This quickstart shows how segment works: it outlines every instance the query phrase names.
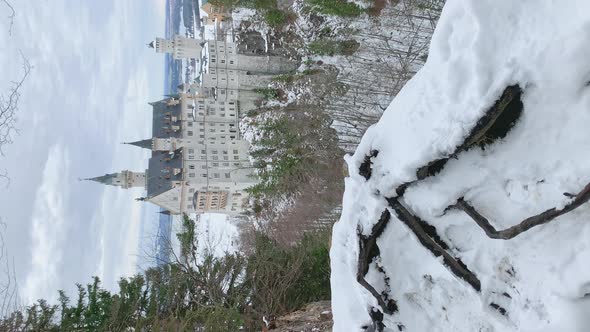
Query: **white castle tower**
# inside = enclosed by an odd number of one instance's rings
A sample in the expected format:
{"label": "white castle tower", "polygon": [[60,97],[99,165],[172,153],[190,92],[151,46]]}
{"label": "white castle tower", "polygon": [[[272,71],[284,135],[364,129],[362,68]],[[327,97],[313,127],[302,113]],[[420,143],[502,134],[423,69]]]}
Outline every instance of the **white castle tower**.
{"label": "white castle tower", "polygon": [[157,53],[171,53],[174,59],[194,59],[199,61],[204,44],[202,40],[194,39],[177,35],[172,39],[155,38],[157,39],[148,44],[148,46],[155,49]]}
{"label": "white castle tower", "polygon": [[117,173],[106,174],[103,176],[85,179],[86,180],[93,181],[108,185],[117,186],[126,189],[136,187],[146,188],[146,177],[145,172],[133,172],[128,170],[124,170]]}
{"label": "white castle tower", "polygon": [[238,54],[238,50],[237,46],[234,42],[222,41],[193,39],[176,35],[173,39],[156,38],[155,42],[151,42],[148,46],[155,49],[157,53],[171,53],[174,59],[194,59],[198,62],[202,57],[202,50],[206,48],[207,59],[207,67],[246,72],[250,75],[268,74],[275,75],[285,73],[297,69],[298,65],[296,62],[286,58],[277,56],[266,56]]}

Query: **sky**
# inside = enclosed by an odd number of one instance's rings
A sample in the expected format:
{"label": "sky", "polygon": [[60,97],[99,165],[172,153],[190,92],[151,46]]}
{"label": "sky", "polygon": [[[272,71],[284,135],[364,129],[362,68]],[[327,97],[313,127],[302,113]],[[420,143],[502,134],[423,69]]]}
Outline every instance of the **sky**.
{"label": "sky", "polygon": [[154,212],[133,199],[142,196],[142,190],[125,190],[77,180],[125,169],[143,171],[147,165],[148,151],[119,143],[150,137],[151,109],[147,103],[161,98],[163,91],[164,57],[147,48],[146,44],[155,37],[164,35],[165,9],[164,0],[11,0],[16,13],[11,35],[9,29],[8,10],[0,0],[0,64],[3,74],[0,80],[0,94],[8,88],[8,80],[18,79],[21,74],[21,51],[34,67],[22,90],[18,122],[19,134],[0,158],[0,170],[7,170],[11,183],[0,183],[0,217],[5,224],[5,248],[14,260],[19,290],[24,302],[29,303],[39,298],[56,299],[58,288],[72,293],[76,283],[88,283],[93,275],[99,276],[107,289],[116,290],[117,279],[136,272],[143,222],[158,219],[145,216]]}

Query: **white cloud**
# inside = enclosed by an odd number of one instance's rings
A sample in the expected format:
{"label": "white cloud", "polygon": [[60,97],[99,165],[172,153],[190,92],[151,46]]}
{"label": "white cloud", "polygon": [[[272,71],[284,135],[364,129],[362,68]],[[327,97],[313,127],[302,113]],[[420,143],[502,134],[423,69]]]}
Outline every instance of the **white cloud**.
{"label": "white cloud", "polygon": [[57,271],[62,259],[66,241],[65,237],[67,225],[65,221],[69,198],[67,187],[63,186],[69,176],[70,161],[68,151],[59,143],[50,148],[48,157],[44,167],[42,182],[36,193],[32,219],[32,232],[31,236],[32,248],[32,268],[26,279],[23,290],[23,295],[27,304],[39,298],[51,299],[55,297],[61,271]]}
{"label": "white cloud", "polygon": [[[97,217],[102,225],[100,233],[102,253],[100,258],[97,272],[107,288],[114,288],[118,278],[135,274],[137,266],[142,212],[145,203],[136,202],[134,198],[143,196],[143,188],[138,188],[125,190],[106,187],[101,198],[101,208]],[[118,142],[142,139],[149,136],[151,115],[150,106],[146,104],[149,99],[148,89],[149,77],[146,69],[142,67],[136,69],[127,82],[127,89],[123,98],[125,102],[121,107],[119,120],[113,129],[114,140]],[[145,170],[149,156],[148,150],[140,149],[134,146],[116,144],[114,151],[115,158],[111,166],[111,171],[120,171],[126,169],[140,172]]]}
{"label": "white cloud", "polygon": [[[162,57],[145,48],[145,42],[164,31],[163,5],[149,1],[87,0],[54,0],[13,2],[18,13],[13,35],[9,40],[0,30],[0,39],[6,37],[5,49],[0,54],[0,63],[5,70],[6,77],[19,77],[18,49],[22,50],[35,66],[24,89],[19,122],[20,134],[15,143],[7,149],[7,157],[1,161],[11,174],[11,188],[0,192],[3,209],[1,215],[7,223],[7,247],[15,256],[17,276],[25,302],[43,297],[54,299],[57,289],[63,288],[72,295],[75,283],[88,283],[92,275],[101,276],[107,289],[116,290],[116,282],[120,276],[132,274],[135,270],[142,204],[133,200],[140,193],[75,181],[76,177],[86,177],[124,169],[143,171],[147,164],[146,152],[133,147],[121,146],[118,142],[147,137],[150,131],[150,109],[147,103],[162,93],[163,72]],[[50,182],[49,166],[57,164],[55,153],[61,153],[64,160],[68,159],[68,174],[60,174],[60,183]],[[27,162],[23,163],[22,155],[27,155]],[[47,189],[50,184],[54,186],[54,190]]]}

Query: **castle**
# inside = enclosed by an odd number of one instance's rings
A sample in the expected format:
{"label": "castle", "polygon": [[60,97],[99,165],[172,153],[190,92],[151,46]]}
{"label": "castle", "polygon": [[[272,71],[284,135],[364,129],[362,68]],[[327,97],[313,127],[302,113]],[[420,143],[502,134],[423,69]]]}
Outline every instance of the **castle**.
{"label": "castle", "polygon": [[158,38],[148,45],[160,53],[170,53],[176,59],[193,59],[203,64],[201,82],[183,86],[177,95],[150,103],[153,112],[152,137],[127,144],[151,150],[152,154],[145,172],[134,172],[127,170],[88,179],[103,184],[117,186],[125,189],[135,187],[146,188],[147,195],[138,200],[152,202],[172,214],[215,212],[236,216],[247,210],[249,198],[245,189],[257,183],[255,172],[249,158],[249,143],[240,136],[239,125],[241,114],[256,107],[257,99],[262,98],[254,90],[267,87],[273,75],[295,70],[297,64],[285,58],[237,54],[235,43],[220,41],[204,41],[177,36],[172,39]]}

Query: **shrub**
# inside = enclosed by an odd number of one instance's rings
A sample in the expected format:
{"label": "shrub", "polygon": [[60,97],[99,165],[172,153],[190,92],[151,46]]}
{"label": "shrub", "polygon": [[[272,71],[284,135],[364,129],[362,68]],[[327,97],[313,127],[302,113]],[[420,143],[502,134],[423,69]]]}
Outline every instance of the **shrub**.
{"label": "shrub", "polygon": [[262,233],[256,233],[254,253],[249,257],[248,262],[247,274],[251,277],[252,305],[258,313],[271,312],[278,315],[286,313],[300,308],[308,302],[330,299],[330,272],[328,238],[329,230],[306,235],[300,243],[292,247],[283,248],[274,240]]}
{"label": "shrub", "polygon": [[260,89],[255,89],[255,92],[261,94],[266,99],[275,99],[277,98],[279,94],[277,89],[271,88],[258,88]]}
{"label": "shrub", "polygon": [[323,14],[330,15],[345,17],[353,17],[358,16],[364,12],[362,8],[356,4],[345,0],[307,0],[307,3],[319,12]]}
{"label": "shrub", "polygon": [[270,9],[265,12],[264,17],[265,21],[269,26],[274,27],[278,27],[283,25],[286,21],[286,16],[284,12],[278,9]]}
{"label": "shrub", "polygon": [[319,55],[326,55],[330,56],[339,55],[351,55],[355,53],[361,45],[357,41],[353,39],[347,40],[340,40],[320,39],[310,43],[308,46],[310,52]]}

